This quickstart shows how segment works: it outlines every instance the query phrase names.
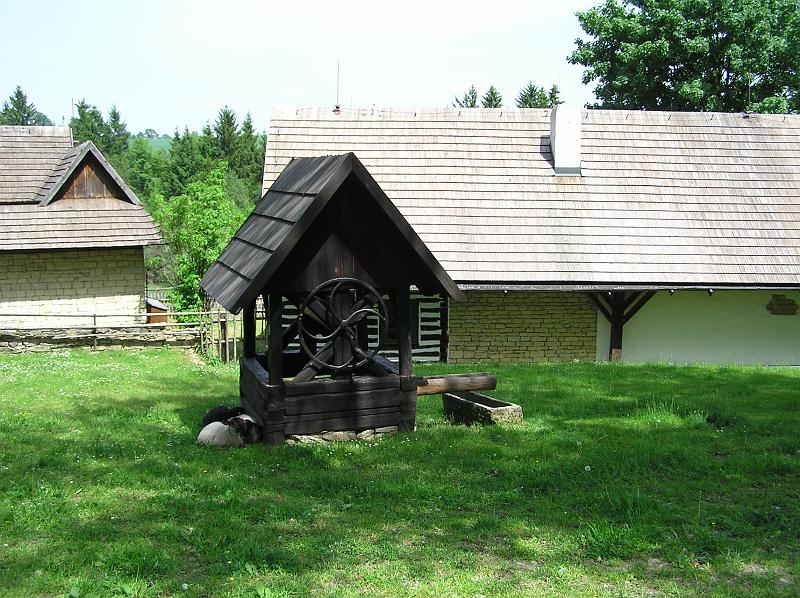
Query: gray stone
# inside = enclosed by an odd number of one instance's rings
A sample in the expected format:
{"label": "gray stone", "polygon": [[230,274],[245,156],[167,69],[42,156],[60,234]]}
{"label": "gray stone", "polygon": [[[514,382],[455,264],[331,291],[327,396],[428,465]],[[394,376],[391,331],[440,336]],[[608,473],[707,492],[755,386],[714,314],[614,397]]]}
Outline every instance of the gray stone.
{"label": "gray stone", "polygon": [[520,421],[523,417],[522,409],[519,405],[503,401],[469,391],[461,391],[450,393],[443,393],[442,398],[444,411],[447,418],[454,423],[471,424],[475,423],[486,424],[495,424],[503,422]]}
{"label": "gray stone", "polygon": [[368,429],[362,431],[357,434],[357,438],[360,439],[366,439],[371,437],[375,435],[375,430],[373,429]]}
{"label": "gray stone", "polygon": [[322,434],[322,438],[327,441],[351,441],[357,438],[355,432],[351,431],[336,431],[334,432],[326,432]]}
{"label": "gray stone", "polygon": [[212,422],[203,428],[198,435],[197,442],[204,445],[230,448],[234,447],[236,448],[244,446],[244,442],[237,432],[228,426],[221,422]]}
{"label": "gray stone", "polygon": [[325,444],[325,441],[321,437],[314,435],[292,435],[288,438],[296,443],[315,444]]}
{"label": "gray stone", "polygon": [[376,434],[388,435],[392,435],[398,433],[398,426],[387,426],[381,427],[375,429]]}

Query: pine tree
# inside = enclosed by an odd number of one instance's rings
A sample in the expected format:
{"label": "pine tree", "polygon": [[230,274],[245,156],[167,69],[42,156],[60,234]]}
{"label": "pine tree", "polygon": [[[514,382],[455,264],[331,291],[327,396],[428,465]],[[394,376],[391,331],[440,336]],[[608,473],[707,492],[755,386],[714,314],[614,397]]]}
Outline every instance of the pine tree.
{"label": "pine tree", "polygon": [[16,125],[29,126],[33,125],[40,126],[44,125],[51,126],[53,125],[52,121],[46,116],[37,110],[35,106],[32,102],[29,103],[26,95],[18,85],[7,101],[3,103],[2,111],[0,109],[0,125]]}
{"label": "pine tree", "polygon": [[118,156],[123,154],[128,147],[130,138],[130,134],[127,129],[126,123],[121,120],[121,116],[115,105],[112,105],[109,115],[107,125],[107,130],[108,138],[105,143],[107,152],[111,156]]}
{"label": "pine tree", "polygon": [[502,107],[502,96],[496,88],[492,85],[487,91],[482,98],[481,103],[484,108],[498,108]]}
{"label": "pine tree", "polygon": [[468,91],[460,98],[456,97],[453,106],[461,108],[474,108],[478,106],[478,97],[477,90],[473,84]]}
{"label": "pine tree", "polygon": [[214,125],[214,138],[219,158],[228,161],[230,165],[236,162],[237,153],[239,145],[239,131],[235,113],[230,107],[226,106],[220,110],[217,119]]}
{"label": "pine tree", "polygon": [[242,124],[239,140],[239,150],[237,158],[235,162],[235,169],[238,176],[250,183],[257,183],[260,190],[263,168],[263,149],[254,128],[251,114],[248,112]]}
{"label": "pine tree", "polygon": [[72,130],[74,139],[79,143],[86,141],[92,141],[104,154],[108,153],[108,143],[110,136],[110,129],[108,123],[106,123],[100,111],[96,106],[88,104],[83,98],[75,106],[78,115],[70,120],[70,126]]}
{"label": "pine tree", "polygon": [[559,100],[559,90],[557,85],[553,84],[548,92],[544,87],[535,86],[531,81],[520,91],[516,99],[516,106],[519,108],[550,108],[561,102]]}

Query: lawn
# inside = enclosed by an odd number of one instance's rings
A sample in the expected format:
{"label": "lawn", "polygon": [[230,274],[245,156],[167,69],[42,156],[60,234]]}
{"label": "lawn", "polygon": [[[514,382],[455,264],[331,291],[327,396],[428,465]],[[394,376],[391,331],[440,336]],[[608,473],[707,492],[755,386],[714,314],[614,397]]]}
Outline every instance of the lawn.
{"label": "lawn", "polygon": [[[797,596],[800,590],[800,371],[791,369],[725,368],[589,364],[476,366],[498,374],[497,396],[522,404],[525,423],[500,427],[452,427],[442,419],[440,397],[420,397],[417,432],[377,441],[321,446],[250,447],[225,451],[196,446],[197,423],[208,407],[237,401],[237,366],[196,364],[184,352],[156,351],[0,356],[0,594],[4,596],[578,596]],[[467,366],[418,365],[417,373],[468,371]]]}

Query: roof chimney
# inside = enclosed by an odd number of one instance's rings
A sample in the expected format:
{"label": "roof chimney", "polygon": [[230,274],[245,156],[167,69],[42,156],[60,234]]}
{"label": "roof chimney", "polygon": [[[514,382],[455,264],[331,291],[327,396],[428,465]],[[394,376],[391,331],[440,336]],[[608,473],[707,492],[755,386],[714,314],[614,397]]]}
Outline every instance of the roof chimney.
{"label": "roof chimney", "polygon": [[551,110],[550,139],[555,175],[581,175],[581,111],[577,106],[569,104],[558,104]]}

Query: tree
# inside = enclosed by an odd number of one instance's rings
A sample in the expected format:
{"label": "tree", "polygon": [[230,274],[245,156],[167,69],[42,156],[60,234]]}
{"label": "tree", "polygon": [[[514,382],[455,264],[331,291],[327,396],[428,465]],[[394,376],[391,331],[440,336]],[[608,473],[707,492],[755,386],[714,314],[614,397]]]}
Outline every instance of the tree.
{"label": "tree", "polygon": [[52,126],[53,122],[46,116],[37,110],[34,104],[28,101],[27,96],[18,85],[7,101],[3,103],[2,110],[0,110],[0,125],[44,126],[42,125]]}
{"label": "tree", "polygon": [[577,14],[582,29],[593,39],[576,41],[576,49],[568,59],[570,63],[585,66],[583,83],[596,82],[597,106],[609,108],[720,111],[800,111],[800,72],[797,59],[800,54],[800,2],[792,0],[604,0],[603,4]]}
{"label": "tree", "polygon": [[482,98],[481,103],[484,108],[498,108],[502,107],[502,96],[496,88],[492,85],[487,91]]}
{"label": "tree", "polygon": [[85,99],[81,99],[75,106],[78,114],[70,120],[70,126],[75,140],[79,143],[87,141],[92,141],[102,152],[106,153],[106,142],[109,138],[110,130],[109,126],[105,121],[100,111],[96,106],[88,104]]}
{"label": "tree", "polygon": [[226,106],[220,110],[213,129],[214,133],[215,145],[220,159],[226,160],[232,164],[236,164],[236,157],[239,147],[239,131],[235,113],[230,107]]}
{"label": "tree", "polygon": [[241,178],[250,189],[251,201],[259,199],[262,180],[264,155],[264,147],[261,137],[256,134],[253,124],[251,114],[248,112],[241,126],[238,150],[235,169],[237,176]]}
{"label": "tree", "polygon": [[548,92],[544,87],[537,86],[531,81],[520,91],[516,99],[516,106],[519,108],[550,108],[560,103],[559,96],[559,89],[557,85],[553,84]]}
{"label": "tree", "polygon": [[175,253],[175,291],[172,297],[174,308],[179,311],[199,310],[203,307],[204,299],[200,293],[200,280],[220,254],[244,219],[245,213],[237,208],[226,194],[227,162],[221,161],[200,180],[187,184],[185,194],[171,199],[154,215],[163,228],[165,238]]}
{"label": "tree", "polygon": [[121,156],[129,146],[130,134],[127,130],[126,123],[121,120],[121,116],[115,105],[112,105],[107,124],[107,133],[108,137],[105,141],[105,151],[112,156]]}
{"label": "tree", "polygon": [[468,91],[460,98],[456,97],[453,106],[463,108],[474,108],[478,106],[478,97],[477,90],[473,84]]}

